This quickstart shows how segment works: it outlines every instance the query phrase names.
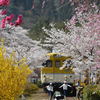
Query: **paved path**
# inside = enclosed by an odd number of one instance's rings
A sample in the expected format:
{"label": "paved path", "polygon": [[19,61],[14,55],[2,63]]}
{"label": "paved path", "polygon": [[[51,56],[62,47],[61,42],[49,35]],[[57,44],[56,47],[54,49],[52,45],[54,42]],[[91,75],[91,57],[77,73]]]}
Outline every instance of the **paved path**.
{"label": "paved path", "polygon": [[[49,99],[48,94],[45,93],[41,90],[40,89],[37,93],[30,95],[32,96],[25,99],[28,100],[49,100],[48,97]],[[76,99],[71,97],[67,97],[67,99],[65,100],[76,100]]]}
{"label": "paved path", "polygon": [[74,97],[67,97],[67,100],[78,100]]}

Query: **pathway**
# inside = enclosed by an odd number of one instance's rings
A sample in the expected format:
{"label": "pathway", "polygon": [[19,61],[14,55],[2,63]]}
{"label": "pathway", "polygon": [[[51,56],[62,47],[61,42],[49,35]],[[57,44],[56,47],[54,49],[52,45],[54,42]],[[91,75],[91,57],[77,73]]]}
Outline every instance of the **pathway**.
{"label": "pathway", "polygon": [[[25,100],[48,100],[48,94],[45,93],[41,90],[40,90],[36,93],[31,95],[31,97],[29,97]],[[67,100],[77,100],[75,98],[69,97],[68,96]]]}

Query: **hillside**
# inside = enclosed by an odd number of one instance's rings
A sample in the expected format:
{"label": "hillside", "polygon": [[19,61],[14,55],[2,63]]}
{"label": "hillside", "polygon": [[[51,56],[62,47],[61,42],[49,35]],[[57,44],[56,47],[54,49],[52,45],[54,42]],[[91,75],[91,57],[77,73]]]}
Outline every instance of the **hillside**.
{"label": "hillside", "polygon": [[23,0],[11,0],[10,11],[9,9],[10,13],[15,13],[16,15],[20,13],[23,14],[24,18],[24,22],[23,27],[28,28],[32,28],[32,25],[37,23],[42,20],[45,22],[45,21],[49,23],[52,22],[64,21],[65,20],[71,18],[72,12],[72,7],[71,7],[69,2],[67,1],[69,0],[65,0],[62,4],[61,1],[62,0],[24,0],[24,3]]}
{"label": "hillside", "polygon": [[[69,3],[69,0],[24,0],[24,3],[23,0],[11,0],[11,4],[9,8],[9,13],[13,13],[17,15],[20,13],[24,16],[24,20],[22,25],[25,29],[26,28],[30,29],[29,36],[30,37],[33,39],[38,40],[43,39],[43,41],[45,37],[45,33],[42,31],[42,27],[45,26],[46,28],[50,28],[49,24],[52,23],[50,22],[56,23],[56,27],[60,29],[62,28],[64,29],[65,27],[63,21],[66,21],[70,19],[74,13],[75,9],[75,7]],[[88,0],[91,1],[95,1],[97,5],[100,5],[100,0]]]}

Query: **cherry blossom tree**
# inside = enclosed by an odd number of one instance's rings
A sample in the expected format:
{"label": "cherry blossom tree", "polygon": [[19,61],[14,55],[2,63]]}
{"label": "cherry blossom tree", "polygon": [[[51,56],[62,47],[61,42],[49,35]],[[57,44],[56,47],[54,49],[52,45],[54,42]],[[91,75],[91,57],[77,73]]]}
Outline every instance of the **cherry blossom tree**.
{"label": "cherry blossom tree", "polygon": [[90,68],[93,66],[98,66],[100,69],[100,63],[99,61],[100,57],[99,53],[100,45],[100,15],[99,8],[95,5],[97,4],[93,3],[91,5],[91,9],[87,8],[90,6],[87,6],[84,4],[79,3],[77,8],[75,8],[76,12],[75,13],[69,22],[65,22],[66,27],[64,28],[68,30],[67,34],[62,28],[62,30],[56,29],[54,24],[51,24],[52,28],[49,30],[45,29],[45,27],[43,27],[43,29],[47,35],[48,36],[44,42],[44,46],[48,46],[52,48],[53,48],[53,50],[58,52],[63,53],[68,56],[69,55],[73,57],[74,58],[73,60],[74,64],[77,68],[74,70],[78,72],[78,73],[85,69]]}
{"label": "cherry blossom tree", "polygon": [[39,45],[38,47],[39,42],[38,41],[34,41],[27,36],[28,32],[28,30],[26,30],[20,27],[19,25],[21,25],[22,21],[23,23],[22,18],[23,16],[21,15],[20,14],[16,20],[14,20],[15,18],[14,19],[15,15],[13,14],[12,14],[8,16],[7,13],[7,7],[9,6],[10,0],[0,0],[0,5],[2,9],[0,11],[0,19],[1,23],[0,24],[1,24],[0,29],[0,40],[4,40],[4,44],[7,50],[8,56],[11,52],[12,54],[12,51],[16,52],[16,56],[18,60],[22,59],[24,56],[27,60],[27,62],[30,67],[34,67],[38,65],[40,65],[41,62],[44,55],[45,55],[46,51],[47,50],[42,49]]}
{"label": "cherry blossom tree", "polygon": [[28,65],[31,65],[29,66],[34,67],[41,64],[42,60],[45,55],[47,51],[43,49],[39,46],[38,47],[39,42],[38,41],[34,41],[27,36],[28,33],[27,30],[24,29],[20,27],[16,27],[15,30],[14,29],[10,35],[7,31],[4,31],[2,34],[2,39],[3,37],[5,42],[4,43],[7,49],[8,54],[9,54],[13,51],[17,52],[16,53],[17,59],[20,59],[24,57],[28,59],[27,60]]}

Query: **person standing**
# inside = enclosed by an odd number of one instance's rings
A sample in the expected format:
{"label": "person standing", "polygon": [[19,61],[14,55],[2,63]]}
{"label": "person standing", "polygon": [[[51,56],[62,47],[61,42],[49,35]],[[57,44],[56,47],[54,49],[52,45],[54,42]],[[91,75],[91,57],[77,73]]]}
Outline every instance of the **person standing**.
{"label": "person standing", "polygon": [[53,94],[53,84],[51,82],[47,87],[47,88],[50,98],[49,100],[52,100]]}
{"label": "person standing", "polygon": [[[67,93],[68,87],[71,87],[71,85],[68,85],[66,81],[64,81],[63,85],[62,85],[58,88],[63,88],[64,98],[68,97],[67,96]],[[65,100],[66,100],[66,99],[65,98]]]}

